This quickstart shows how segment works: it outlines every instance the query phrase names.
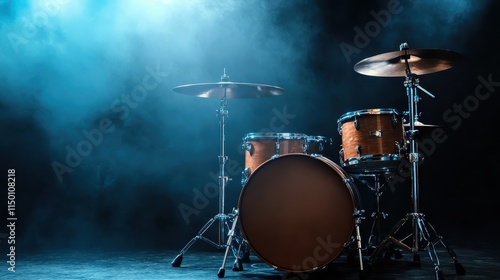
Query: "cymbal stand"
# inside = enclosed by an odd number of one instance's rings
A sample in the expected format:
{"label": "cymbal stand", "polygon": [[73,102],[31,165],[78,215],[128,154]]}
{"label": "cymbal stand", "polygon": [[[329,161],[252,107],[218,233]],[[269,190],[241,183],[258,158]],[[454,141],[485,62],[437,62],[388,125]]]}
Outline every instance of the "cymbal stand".
{"label": "cymbal stand", "polygon": [[[440,269],[440,262],[435,247],[436,243],[444,246],[450,255],[454,262],[456,273],[460,275],[465,274],[465,269],[458,260],[456,255],[452,249],[444,243],[443,238],[436,231],[432,225],[425,220],[424,214],[419,211],[419,180],[418,165],[419,161],[418,144],[416,140],[416,135],[418,131],[415,128],[415,123],[418,119],[417,103],[420,99],[417,92],[417,88],[420,89],[433,98],[434,96],[420,86],[418,76],[411,73],[408,61],[410,55],[406,55],[404,58],[406,65],[406,78],[404,83],[408,99],[410,130],[407,131],[410,145],[408,159],[411,164],[411,172],[412,200],[413,212],[409,213],[396,224],[388,236],[383,240],[370,257],[370,261],[376,259],[381,253],[387,249],[390,243],[394,244],[413,253],[413,262],[416,266],[420,266],[420,258],[417,251],[425,249],[434,265],[436,277],[436,279],[444,279],[443,273]],[[412,230],[410,234],[398,239],[396,235],[408,221],[410,221]],[[400,47],[401,50],[408,50],[408,45],[404,42]]]}
{"label": "cymbal stand", "polygon": [[[216,111],[219,118],[220,130],[220,155],[218,156],[219,164],[218,191],[219,189],[219,212],[206,223],[201,229],[196,236],[191,239],[174,259],[170,264],[174,267],[180,267],[183,259],[183,256],[186,252],[196,241],[200,239],[212,245],[218,249],[222,249],[229,245],[225,243],[225,231],[231,229],[230,223],[233,223],[233,228],[238,215],[234,211],[230,214],[225,214],[224,209],[225,205],[225,188],[229,180],[229,177],[225,175],[225,165],[228,158],[225,154],[225,119],[228,115],[228,111],[224,108],[227,104],[227,94],[226,96],[227,86],[224,86],[224,94],[220,101],[220,108]],[[215,242],[204,236],[204,233],[218,220],[218,240]],[[229,81],[229,76],[227,76],[224,68],[224,73],[220,81],[225,82]]]}

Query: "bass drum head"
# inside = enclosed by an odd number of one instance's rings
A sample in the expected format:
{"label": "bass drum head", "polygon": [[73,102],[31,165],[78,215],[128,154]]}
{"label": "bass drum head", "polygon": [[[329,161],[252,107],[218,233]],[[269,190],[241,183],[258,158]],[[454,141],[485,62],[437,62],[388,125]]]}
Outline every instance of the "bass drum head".
{"label": "bass drum head", "polygon": [[323,156],[313,156],[305,154],[285,154],[265,162],[252,174],[240,193],[239,202],[239,223],[240,229],[250,248],[260,259],[276,269],[292,272],[312,271],[323,267],[335,259],[344,251],[345,245],[352,237],[355,224],[353,214],[356,210],[359,203],[359,199],[353,186],[349,185],[353,180],[345,180],[351,178],[336,164]]}

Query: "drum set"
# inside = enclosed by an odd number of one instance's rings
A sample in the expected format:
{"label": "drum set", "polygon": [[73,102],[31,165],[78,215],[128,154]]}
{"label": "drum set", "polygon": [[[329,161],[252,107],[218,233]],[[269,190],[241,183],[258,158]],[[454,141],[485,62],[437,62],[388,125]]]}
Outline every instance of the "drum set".
{"label": "drum set", "polygon": [[[174,88],[176,92],[204,98],[220,98],[220,107],[217,111],[220,127],[219,184],[219,212],[205,224],[172,261],[172,266],[179,267],[186,252],[198,240],[203,240],[220,249],[225,249],[224,259],[218,273],[219,278],[224,277],[226,262],[230,249],[235,257],[233,271],[243,270],[242,264],[251,252],[274,269],[292,273],[302,273],[313,272],[324,268],[346,252],[353,252],[358,256],[361,279],[366,276],[364,265],[368,253],[368,262],[375,263],[383,256],[399,255],[397,247],[413,252],[413,263],[420,265],[419,252],[425,250],[433,262],[437,279],[443,279],[435,246],[439,244],[443,245],[453,259],[457,274],[465,274],[465,270],[454,252],[427,221],[419,210],[419,179],[418,166],[422,159],[418,149],[417,137],[420,130],[433,126],[420,124],[417,104],[420,99],[417,88],[432,97],[431,93],[420,86],[418,76],[448,69],[461,60],[462,56],[454,51],[431,49],[411,49],[404,42],[398,51],[381,54],[362,60],[353,67],[360,74],[381,77],[405,77],[404,84],[408,98],[408,111],[386,108],[364,109],[343,114],[337,119],[338,132],[342,142],[339,152],[335,151],[331,137],[299,133],[251,132],[242,137],[245,165],[241,180],[242,187],[236,208],[230,214],[225,214],[225,187],[229,179],[225,174],[225,164],[228,158],[225,153],[225,121],[227,100],[234,98],[257,98],[281,95],[285,92],[282,88],[268,85],[230,82],[225,72],[221,77],[221,82],[185,85]],[[387,214],[380,211],[379,199],[387,185],[381,183],[382,178],[388,178],[397,173],[403,160],[409,164],[411,173],[411,202],[414,210],[401,219],[388,234],[382,234],[379,223]],[[375,194],[376,209],[371,215],[373,219],[368,241],[362,240],[360,226],[365,218],[365,210],[358,186],[359,182],[365,182]],[[205,237],[205,232],[218,221],[219,237],[217,243]],[[409,232],[403,233],[406,225],[410,227]],[[373,180],[373,184],[369,184],[363,178]]]}

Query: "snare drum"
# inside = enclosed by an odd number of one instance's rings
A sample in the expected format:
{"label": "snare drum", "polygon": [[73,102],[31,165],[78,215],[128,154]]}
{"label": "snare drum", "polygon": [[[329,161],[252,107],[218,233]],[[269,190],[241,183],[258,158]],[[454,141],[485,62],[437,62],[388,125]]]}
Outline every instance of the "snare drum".
{"label": "snare drum", "polygon": [[375,173],[395,170],[400,162],[404,136],[402,121],[402,117],[397,110],[388,108],[371,109],[349,112],[341,116],[338,120],[338,131],[342,139],[342,144],[340,154],[340,161],[345,170],[353,172],[368,173]]}
{"label": "snare drum", "polygon": [[263,162],[275,156],[291,153],[305,153],[306,145],[307,135],[300,133],[282,133],[264,132],[262,133],[248,133],[243,139],[243,143],[242,147],[245,152],[245,168],[242,173],[242,185],[246,183],[246,181],[252,172],[256,170]]}

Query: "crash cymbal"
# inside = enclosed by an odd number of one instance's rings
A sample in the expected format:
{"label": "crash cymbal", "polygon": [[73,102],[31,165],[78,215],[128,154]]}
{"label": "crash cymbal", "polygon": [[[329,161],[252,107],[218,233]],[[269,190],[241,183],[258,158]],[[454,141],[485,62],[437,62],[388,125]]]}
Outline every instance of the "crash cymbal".
{"label": "crash cymbal", "polygon": [[279,87],[270,85],[246,83],[228,82],[218,82],[216,83],[204,83],[183,85],[173,88],[174,91],[192,96],[207,98],[223,98],[225,93],[226,99],[245,98],[260,98],[280,95],[284,93],[284,89]]}
{"label": "crash cymbal", "polygon": [[420,75],[428,74],[445,70],[451,68],[457,63],[462,60],[463,56],[456,52],[447,50],[433,49],[401,49],[403,50],[385,53],[373,56],[362,60],[354,65],[354,70],[359,73],[370,76],[387,77],[405,77],[407,66],[405,62],[407,58],[409,69],[413,74]]}

